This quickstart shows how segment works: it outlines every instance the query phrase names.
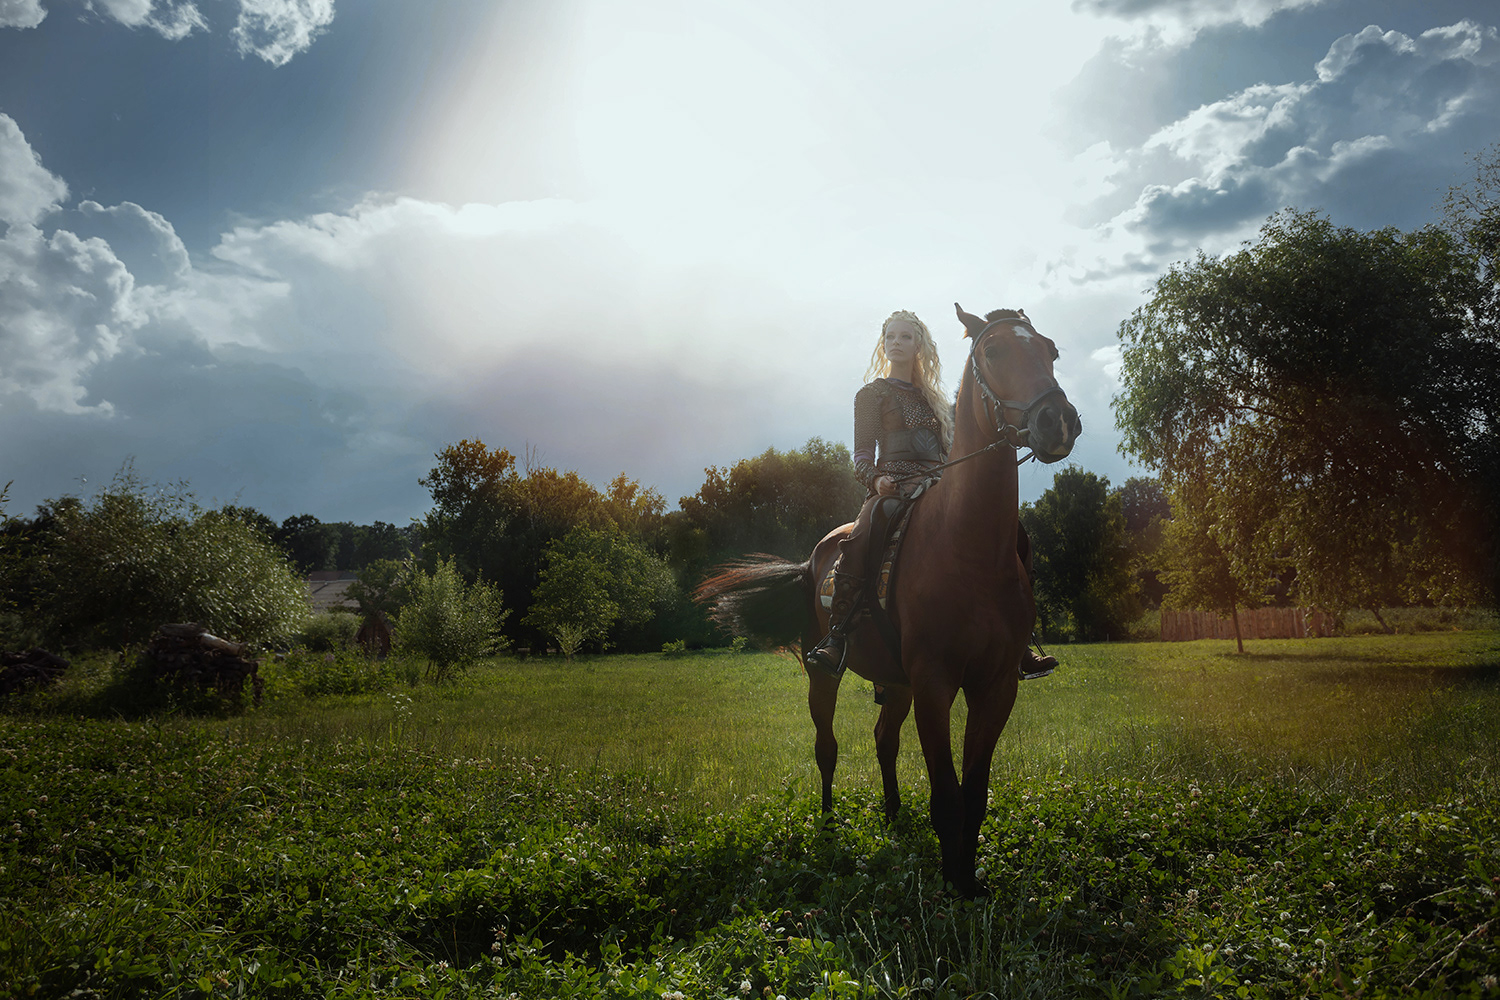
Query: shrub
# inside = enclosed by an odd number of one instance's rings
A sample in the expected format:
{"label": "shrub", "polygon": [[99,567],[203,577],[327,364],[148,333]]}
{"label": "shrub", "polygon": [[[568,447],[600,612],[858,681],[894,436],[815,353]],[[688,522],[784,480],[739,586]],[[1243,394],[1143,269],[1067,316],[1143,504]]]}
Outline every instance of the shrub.
{"label": "shrub", "polygon": [[440,561],[431,575],[418,570],[411,581],[412,600],[399,611],[395,625],[395,639],[402,648],[426,659],[429,664],[427,675],[433,681],[444,680],[473,661],[505,646],[508,642],[499,633],[500,625],[510,612],[502,607],[502,595],[497,589],[480,581],[470,586],[465,584],[453,559]]}
{"label": "shrub", "polygon": [[585,629],[580,625],[564,623],[552,625],[552,636],[558,644],[558,648],[568,660],[572,659],[578,650],[582,646],[586,636]]}
{"label": "shrub", "polygon": [[49,639],[71,647],[101,648],[148,641],[158,626],[168,622],[196,622],[223,637],[256,644],[292,635],[308,615],[306,589],[284,556],[261,532],[223,511],[201,511],[181,485],[166,490],[141,484],[128,465],[88,504],[69,497],[50,504],[51,540],[35,564],[38,588],[36,619]]}
{"label": "shrub", "polygon": [[316,652],[297,650],[276,659],[263,661],[261,669],[269,699],[273,700],[291,691],[310,696],[356,694],[385,691],[410,678],[403,662],[397,659],[371,660],[355,650],[346,647],[335,652]]}
{"label": "shrub", "polygon": [[681,639],[664,643],[661,649],[663,656],[670,658],[685,655],[687,651],[687,646],[685,640]]}
{"label": "shrub", "polygon": [[299,644],[314,652],[336,651],[351,648],[360,626],[359,615],[347,612],[335,611],[311,616],[304,625],[297,638]]}

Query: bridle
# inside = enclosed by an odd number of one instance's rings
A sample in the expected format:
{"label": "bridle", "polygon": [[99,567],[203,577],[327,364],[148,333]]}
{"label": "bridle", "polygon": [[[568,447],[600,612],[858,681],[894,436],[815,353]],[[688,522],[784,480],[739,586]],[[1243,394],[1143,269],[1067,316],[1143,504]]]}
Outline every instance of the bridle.
{"label": "bridle", "polygon": [[[1035,333],[1028,320],[1023,316],[992,319],[973,337],[969,360],[975,383],[984,399],[986,412],[998,437],[989,444],[965,455],[918,472],[892,477],[899,481],[918,478],[934,481],[937,473],[1000,447],[1007,446],[1017,449],[1028,448],[1032,412],[1051,396],[1066,394],[1054,377],[1052,384],[1027,403],[1003,399],[990,386],[976,358],[979,346],[992,329],[1003,323],[1024,324]],[[1019,412],[1022,418],[1018,425],[1005,419],[1005,414],[1011,411]],[[1017,459],[1017,466],[1038,458],[1034,451],[1029,451],[1026,455]]]}
{"label": "bridle", "polygon": [[[980,345],[992,329],[1001,324],[1025,324],[1030,330],[1030,323],[1023,317],[1005,317],[988,322],[973,338],[969,361],[974,380],[984,399],[986,412],[997,435],[1011,446],[1017,448],[1028,447],[1031,419],[1034,411],[1053,395],[1066,395],[1054,377],[1050,385],[1027,403],[1002,398],[992,388],[985,377],[977,357]],[[1008,412],[1018,412],[1021,418],[1019,423],[1010,422],[1006,417]]]}

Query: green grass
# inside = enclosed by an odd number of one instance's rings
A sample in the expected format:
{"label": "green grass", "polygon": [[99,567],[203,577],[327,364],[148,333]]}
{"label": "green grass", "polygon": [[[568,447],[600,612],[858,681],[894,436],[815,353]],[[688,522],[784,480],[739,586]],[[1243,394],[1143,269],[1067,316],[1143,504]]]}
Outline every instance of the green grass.
{"label": "green grass", "polygon": [[908,726],[900,773],[909,808],[893,829],[880,822],[869,684],[849,677],[839,712],[838,823],[820,824],[803,677],[787,658],[744,653],[489,662],[450,687],[408,686],[399,667],[366,682],[331,664],[348,695],[307,697],[311,667],[268,666],[268,703],[241,718],[116,720],[56,715],[58,707],[100,709],[109,665],[86,667],[72,686],[0,721],[0,996],[559,996],[682,997],[991,996],[1496,996],[1500,881],[1500,632],[1477,631],[1302,641],[1218,642],[1064,646],[1055,676],[1025,685],[999,750],[981,860],[996,897],[984,904],[960,902],[942,891],[915,728]]}

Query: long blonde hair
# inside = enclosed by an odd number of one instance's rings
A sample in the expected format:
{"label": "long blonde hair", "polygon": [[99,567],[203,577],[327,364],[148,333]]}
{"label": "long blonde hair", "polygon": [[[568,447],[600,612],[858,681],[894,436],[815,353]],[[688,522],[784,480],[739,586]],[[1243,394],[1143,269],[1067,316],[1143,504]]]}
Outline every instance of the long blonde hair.
{"label": "long blonde hair", "polygon": [[951,448],[953,435],[953,411],[951,402],[945,397],[941,387],[941,365],[935,341],[925,324],[913,312],[899,309],[884,321],[865,376],[866,381],[888,377],[891,367],[884,350],[884,337],[889,324],[895,320],[906,320],[918,330],[918,349],[913,362],[912,383],[923,395],[939,423],[945,451]]}

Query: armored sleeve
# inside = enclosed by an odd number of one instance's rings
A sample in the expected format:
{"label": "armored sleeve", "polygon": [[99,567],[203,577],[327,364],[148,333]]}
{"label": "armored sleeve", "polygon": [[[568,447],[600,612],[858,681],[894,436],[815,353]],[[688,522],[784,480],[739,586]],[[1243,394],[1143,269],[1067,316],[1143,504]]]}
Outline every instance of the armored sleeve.
{"label": "armored sleeve", "polygon": [[853,460],[855,477],[869,490],[877,472],[875,461],[877,444],[882,425],[882,409],[879,388],[874,382],[861,388],[855,398],[855,423]]}

